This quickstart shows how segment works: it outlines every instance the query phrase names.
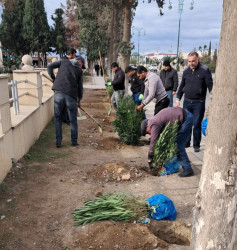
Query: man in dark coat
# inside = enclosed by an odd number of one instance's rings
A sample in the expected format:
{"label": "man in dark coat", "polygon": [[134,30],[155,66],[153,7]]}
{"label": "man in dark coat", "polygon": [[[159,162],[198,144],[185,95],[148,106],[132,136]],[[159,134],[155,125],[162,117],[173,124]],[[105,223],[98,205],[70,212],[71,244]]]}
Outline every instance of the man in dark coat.
{"label": "man in dark coat", "polygon": [[97,76],[99,76],[99,73],[100,67],[97,63],[96,65],[95,63],[94,68],[96,72]]}
{"label": "man in dark coat", "polygon": [[160,77],[165,89],[169,99],[170,100],[169,107],[173,107],[173,97],[176,93],[178,86],[178,75],[176,70],[171,67],[170,62],[166,60],[166,61],[163,62],[163,68],[160,73]]}
{"label": "man in dark coat", "polygon": [[[189,67],[184,70],[181,83],[177,93],[177,97],[176,106],[180,106],[180,101],[184,93],[184,98],[183,107],[192,113],[194,118],[193,139],[193,146],[195,152],[200,152],[201,132],[201,124],[204,116],[205,108],[205,104],[207,89],[211,92],[213,86],[213,82],[212,75],[208,67],[204,65],[199,62],[199,57],[197,52],[191,52],[188,56],[188,61]],[[186,147],[190,147],[191,134],[186,146]]]}
{"label": "man in dark coat", "polygon": [[[71,146],[78,146],[78,137],[77,114],[77,108],[80,107],[80,102],[82,98],[83,94],[83,89],[81,77],[82,77],[82,70],[79,65],[77,61],[74,59],[76,55],[76,50],[72,48],[68,50],[66,57],[58,61],[52,63],[48,65],[47,69],[50,76],[54,81],[52,89],[54,90],[54,113],[56,133],[56,146],[61,148],[62,136],[62,121],[65,108],[68,114],[70,123],[71,131]],[[53,69],[59,68],[56,78],[53,70]]]}
{"label": "man in dark coat", "polygon": [[140,105],[143,98],[144,90],[145,88],[144,81],[137,76],[137,72],[136,71],[133,67],[129,66],[127,66],[125,70],[125,72],[128,76],[130,79],[132,95],[132,97],[134,101],[137,105]]}
{"label": "man in dark coat", "polygon": [[111,102],[113,105],[115,109],[117,109],[118,101],[119,96],[123,97],[125,93],[125,74],[121,68],[120,68],[116,62],[113,62],[111,65],[111,71],[115,73],[114,78],[112,82],[112,84],[114,91],[111,97]]}

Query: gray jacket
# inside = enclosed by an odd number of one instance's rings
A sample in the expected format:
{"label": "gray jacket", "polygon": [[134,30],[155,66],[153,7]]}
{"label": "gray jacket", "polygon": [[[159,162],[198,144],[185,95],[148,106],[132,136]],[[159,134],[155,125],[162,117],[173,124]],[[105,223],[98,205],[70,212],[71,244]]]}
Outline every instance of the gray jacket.
{"label": "gray jacket", "polygon": [[156,101],[157,102],[158,102],[164,98],[166,96],[167,96],[165,89],[159,76],[156,74],[152,72],[148,71],[147,75],[144,82],[145,86],[144,95],[142,102],[145,106],[146,105],[151,102],[155,97]]}
{"label": "gray jacket", "polygon": [[160,77],[164,86],[166,91],[172,90],[176,92],[178,87],[178,75],[176,70],[171,67],[170,66],[170,70],[169,71],[161,70],[160,75]]}

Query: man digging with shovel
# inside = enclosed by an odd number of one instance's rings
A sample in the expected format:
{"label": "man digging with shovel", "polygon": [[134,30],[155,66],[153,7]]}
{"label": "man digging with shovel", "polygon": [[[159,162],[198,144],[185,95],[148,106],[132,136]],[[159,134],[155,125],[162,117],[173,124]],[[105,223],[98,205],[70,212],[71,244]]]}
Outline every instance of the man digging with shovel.
{"label": "man digging with shovel", "polygon": [[[62,137],[62,119],[64,110],[66,107],[69,118],[71,131],[71,146],[78,146],[78,135],[77,114],[77,110],[80,106],[80,102],[82,98],[83,94],[82,77],[82,70],[79,65],[77,61],[74,59],[76,55],[76,50],[72,48],[68,50],[66,57],[58,61],[52,63],[48,65],[47,70],[49,75],[54,81],[52,89],[54,90],[54,112],[56,135],[56,147],[61,147]],[[59,68],[56,78],[52,69]]]}

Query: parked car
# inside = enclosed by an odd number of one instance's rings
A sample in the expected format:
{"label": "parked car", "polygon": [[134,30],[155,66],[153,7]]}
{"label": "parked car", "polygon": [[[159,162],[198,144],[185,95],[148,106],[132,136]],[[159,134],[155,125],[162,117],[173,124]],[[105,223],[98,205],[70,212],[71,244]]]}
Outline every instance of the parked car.
{"label": "parked car", "polygon": [[133,64],[129,64],[129,66],[133,67],[132,68],[136,70],[137,68],[138,67]]}
{"label": "parked car", "polygon": [[148,68],[148,70],[152,71],[157,72],[157,70],[158,66],[155,64],[151,64]]}

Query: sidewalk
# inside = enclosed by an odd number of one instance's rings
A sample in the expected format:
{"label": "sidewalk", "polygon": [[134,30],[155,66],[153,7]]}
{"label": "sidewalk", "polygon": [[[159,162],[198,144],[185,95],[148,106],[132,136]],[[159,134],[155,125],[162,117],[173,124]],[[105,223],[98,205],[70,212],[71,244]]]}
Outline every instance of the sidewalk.
{"label": "sidewalk", "polygon": [[85,79],[83,86],[84,88],[93,89],[105,89],[105,85],[104,78],[101,76],[84,76],[84,81]]}
{"label": "sidewalk", "polygon": [[[201,143],[201,148],[200,146],[201,151],[197,153],[195,153],[193,148],[191,147],[187,148],[186,150],[192,165],[193,167],[194,165],[194,170],[196,174],[199,174],[201,171],[202,166],[203,162],[204,150],[205,142],[205,138],[203,135]],[[105,87],[104,78],[100,76],[86,76],[85,79],[84,88],[95,89],[105,89]],[[153,102],[152,102],[146,106],[146,115],[149,119],[152,115],[153,117],[155,103]]]}

